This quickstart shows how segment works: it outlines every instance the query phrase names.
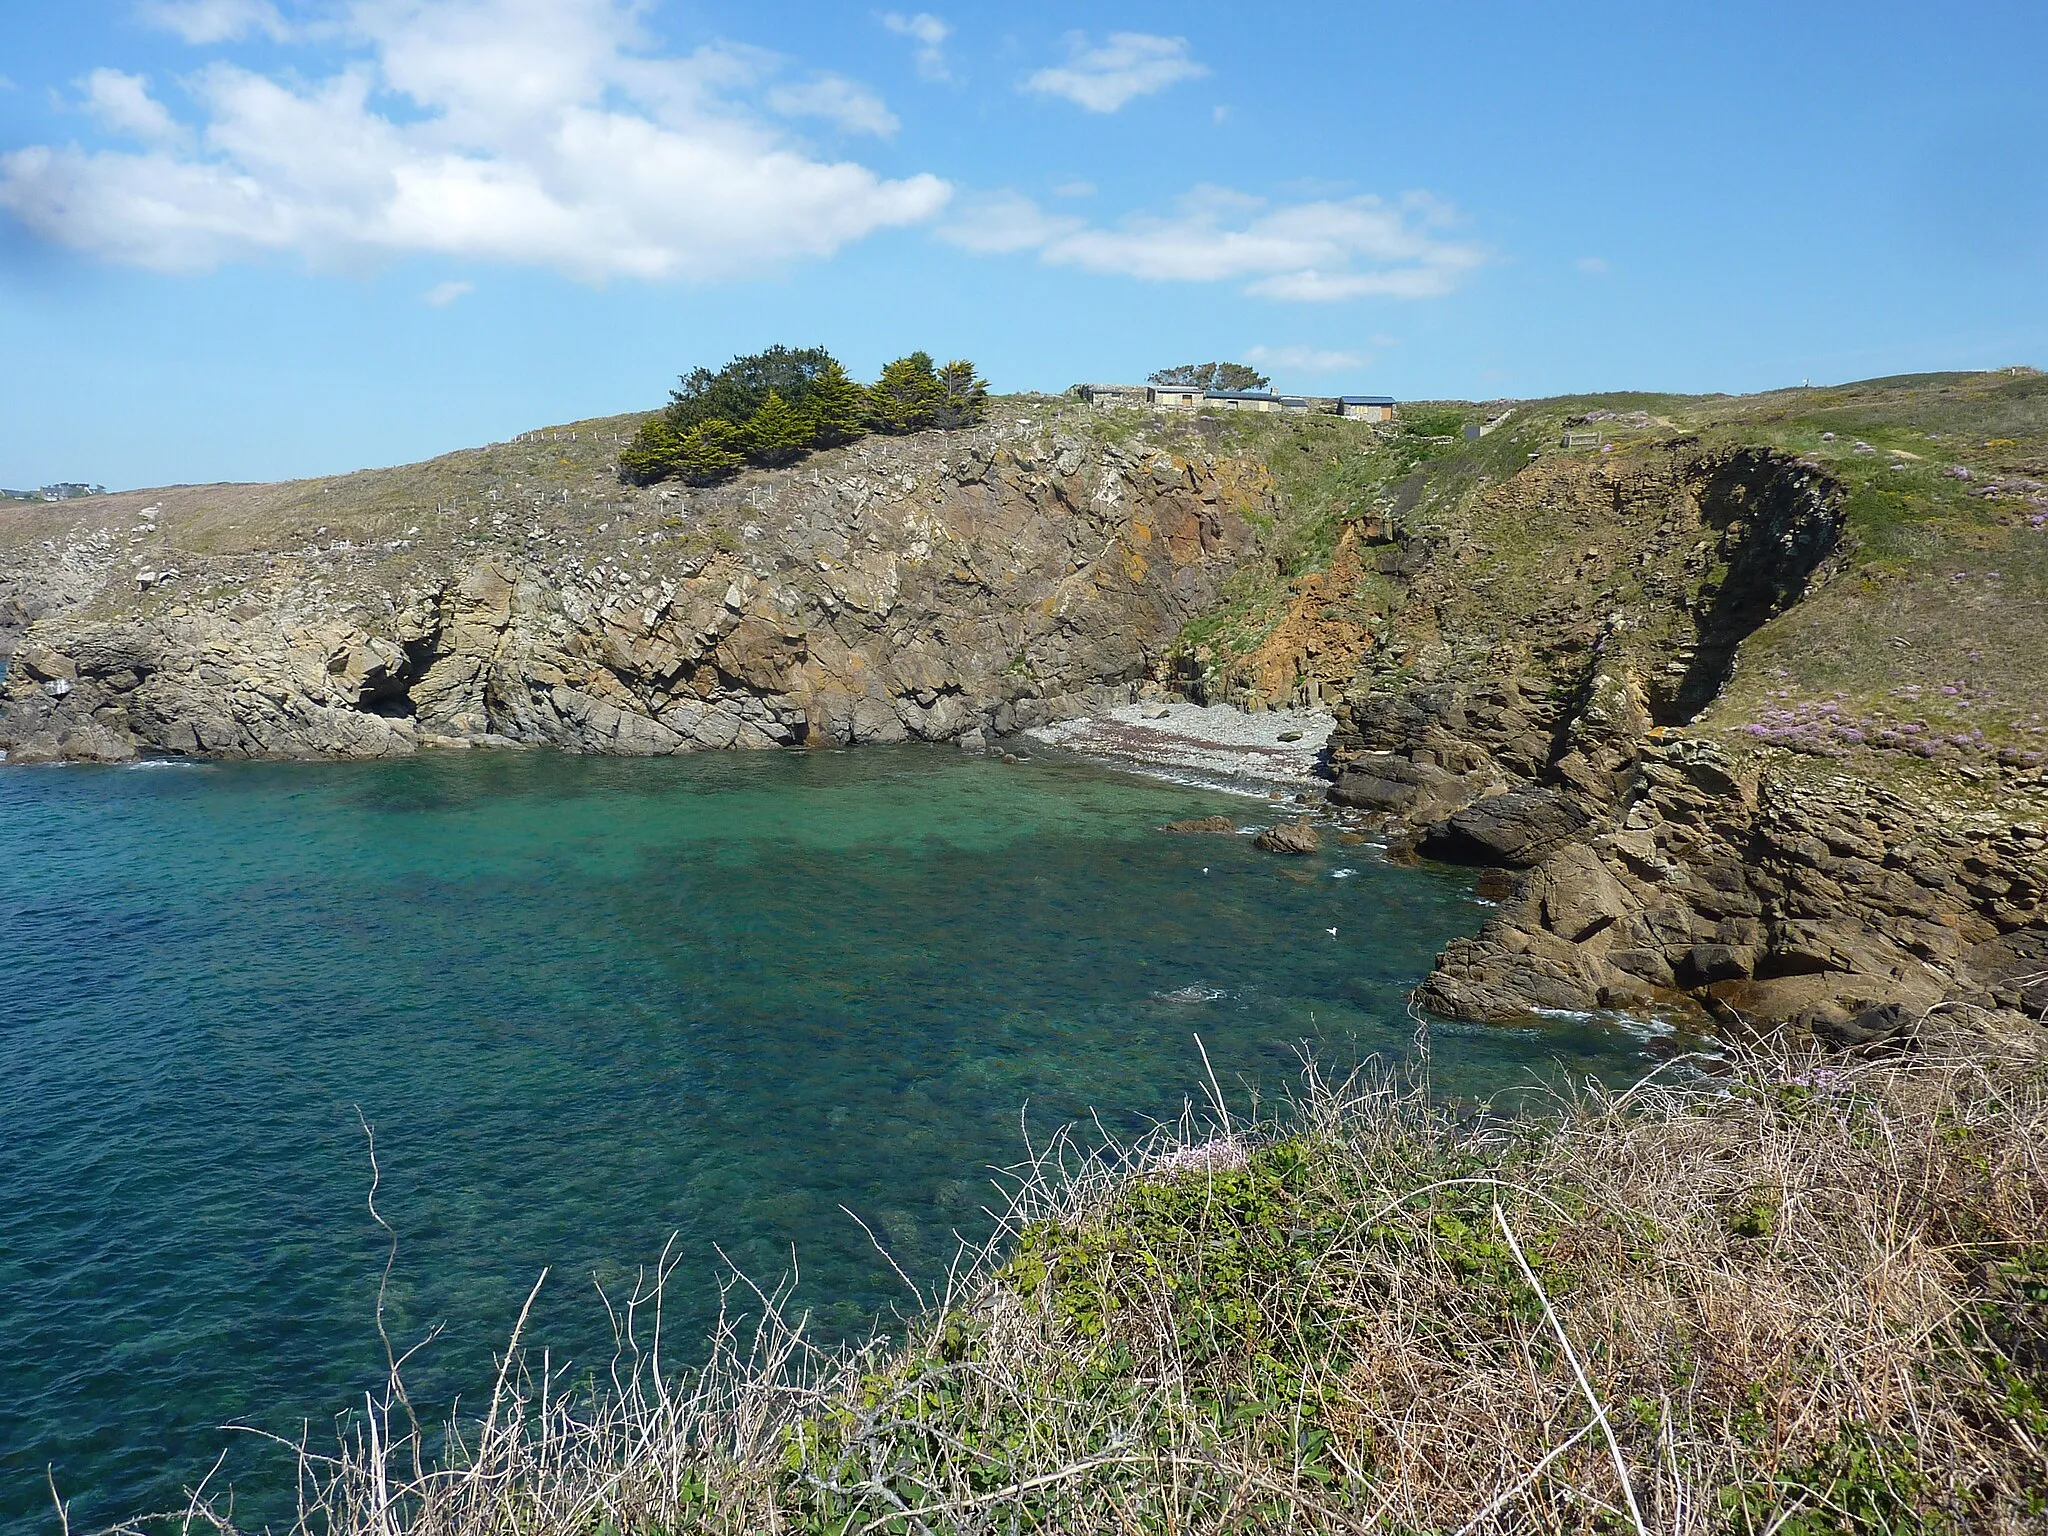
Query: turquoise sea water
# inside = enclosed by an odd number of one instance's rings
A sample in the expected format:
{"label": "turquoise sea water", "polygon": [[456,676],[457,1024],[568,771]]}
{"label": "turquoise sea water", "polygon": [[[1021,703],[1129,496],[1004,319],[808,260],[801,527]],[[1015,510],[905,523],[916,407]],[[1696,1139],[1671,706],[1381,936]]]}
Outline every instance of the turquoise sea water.
{"label": "turquoise sea water", "polygon": [[[441,756],[391,763],[0,770],[0,1531],[54,1530],[44,1469],[52,1468],[78,1528],[177,1503],[224,1447],[243,1518],[283,1515],[288,1469],[225,1423],[323,1433],[383,1375],[372,1310],[387,1247],[364,1205],[369,1170],[356,1108],[375,1126],[383,1176],[378,1205],[402,1236],[387,1315],[400,1346],[444,1325],[411,1376],[423,1401],[476,1392],[541,1267],[550,1267],[530,1337],[601,1368],[611,1339],[592,1280],[622,1281],[679,1235],[669,1337],[702,1336],[723,1252],[763,1280],[801,1263],[803,1300],[827,1334],[859,1333],[909,1298],[841,1205],[861,1214],[915,1277],[936,1275],[992,1194],[987,1172],[1021,1153],[1020,1111],[1039,1132],[1090,1114],[1132,1131],[1200,1092],[1199,1032],[1225,1084],[1286,1085],[1302,1040],[1336,1062],[1407,1047],[1402,999],[1443,940],[1482,919],[1462,876],[1387,867],[1356,847],[1295,861],[1257,853],[1246,838],[1160,836],[1157,822],[1221,809],[1253,821],[1260,803],[1048,759],[1011,766],[936,747],[618,761],[535,753]],[[1627,1038],[1568,1028],[1544,1036],[1471,1030],[1437,1036],[1438,1081],[1480,1093],[1553,1069],[1622,1074],[1638,1064]]]}

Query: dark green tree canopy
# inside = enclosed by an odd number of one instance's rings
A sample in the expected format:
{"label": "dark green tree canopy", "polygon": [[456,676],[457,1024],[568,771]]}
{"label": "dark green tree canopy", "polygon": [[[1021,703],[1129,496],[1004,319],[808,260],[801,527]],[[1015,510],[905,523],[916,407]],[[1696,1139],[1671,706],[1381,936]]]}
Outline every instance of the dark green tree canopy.
{"label": "dark green tree canopy", "polygon": [[1243,392],[1263,390],[1269,386],[1269,378],[1246,364],[1232,362],[1208,362],[1163,369],[1150,375],[1149,382],[1160,385]]}
{"label": "dark green tree canopy", "polygon": [[862,387],[824,349],[779,347],[737,358],[716,373],[701,367],[684,376],[663,413],[644,423],[619,458],[622,477],[642,485],[669,478],[707,485],[736,472],[743,464],[785,465],[814,450],[849,443],[870,430],[898,433],[969,426],[985,418],[989,391],[969,360],[955,360],[938,369],[922,350],[888,364],[875,386]]}
{"label": "dark green tree canopy", "polygon": [[779,395],[785,403],[800,410],[807,405],[815,383],[827,368],[839,366],[824,348],[794,348],[778,345],[759,353],[739,356],[715,373],[700,367],[683,376],[664,414],[670,426],[680,432],[714,416],[732,423],[744,423],[752,417],[771,393]]}

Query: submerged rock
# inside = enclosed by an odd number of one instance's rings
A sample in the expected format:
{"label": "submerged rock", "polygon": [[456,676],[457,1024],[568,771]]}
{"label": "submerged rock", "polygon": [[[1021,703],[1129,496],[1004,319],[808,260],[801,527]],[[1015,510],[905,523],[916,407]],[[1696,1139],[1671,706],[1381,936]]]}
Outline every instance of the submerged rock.
{"label": "submerged rock", "polygon": [[1160,831],[1177,834],[1219,834],[1234,835],[1237,831],[1237,826],[1231,818],[1219,814],[1206,817],[1175,820],[1162,825]]}

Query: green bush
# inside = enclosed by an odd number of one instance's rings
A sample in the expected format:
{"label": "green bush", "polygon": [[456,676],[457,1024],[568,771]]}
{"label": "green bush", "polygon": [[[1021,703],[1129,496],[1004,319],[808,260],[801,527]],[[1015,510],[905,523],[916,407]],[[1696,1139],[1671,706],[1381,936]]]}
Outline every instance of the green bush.
{"label": "green bush", "polygon": [[873,387],[862,387],[823,349],[777,347],[737,358],[716,373],[701,367],[684,376],[661,414],[645,423],[619,457],[621,478],[640,485],[671,478],[706,485],[732,474],[747,462],[771,466],[791,463],[813,450],[847,444],[871,430],[900,434],[933,428],[954,429],[979,423],[986,415],[987,387],[968,360],[956,360],[936,369],[929,354],[919,351],[889,364]]}

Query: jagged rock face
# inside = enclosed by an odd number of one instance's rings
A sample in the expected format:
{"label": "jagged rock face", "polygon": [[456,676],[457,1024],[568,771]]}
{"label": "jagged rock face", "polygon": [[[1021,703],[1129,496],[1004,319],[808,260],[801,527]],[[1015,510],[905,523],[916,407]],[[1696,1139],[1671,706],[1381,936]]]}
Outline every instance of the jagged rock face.
{"label": "jagged rock face", "polygon": [[967,432],[875,440],[710,491],[630,493],[626,512],[535,502],[513,525],[450,539],[176,554],[177,580],[130,587],[104,529],[16,548],[0,596],[33,603],[7,683],[0,741],[16,760],[123,757],[142,751],[238,756],[379,756],[433,744],[510,741],[637,756],[705,748],[950,739],[981,728],[1002,734],[1098,704],[1151,676],[1186,621],[1215,600],[1224,579],[1259,548],[1253,521],[1270,512],[1273,482],[1256,462],[1105,443],[1055,432],[1027,413]]}
{"label": "jagged rock face", "polygon": [[[1574,468],[1521,475],[1483,492],[1477,525],[1502,545],[1517,522],[1549,530],[1523,566],[1455,537],[1385,535],[1382,571],[1397,578],[1403,596],[1362,667],[1332,746],[1333,800],[1380,814],[1397,851],[1526,871],[1477,938],[1453,942],[1416,995],[1426,1009],[1475,1022],[1522,1022],[1543,1011],[1662,1010],[1729,1027],[1788,1025],[1839,1034],[1882,1004],[1916,1015],[1946,998],[2038,1012],[2048,1004],[2048,843],[2039,830],[1945,817],[1866,782],[1781,760],[1762,770],[1683,730],[1727,682],[1743,641],[1824,575],[1840,534],[1842,497],[1831,481],[1795,459],[1748,450],[1719,458],[1674,459],[1669,470]],[[1483,598],[1495,579],[1518,597],[1490,608]]]}
{"label": "jagged rock face", "polygon": [[2048,1009],[2048,838],[2038,829],[1948,821],[1874,785],[1839,775],[1816,782],[1741,770],[1707,742],[1685,741],[1645,752],[1639,786],[1614,825],[1540,863],[1474,939],[1453,942],[1417,995],[1423,1005],[1451,1016],[1488,1021],[1519,1020],[1535,1009],[1676,1008],[1734,1026],[1797,1025],[1827,1036],[1878,1005],[1900,1004],[1917,1014],[1947,999],[2035,1013]]}
{"label": "jagged rock face", "polygon": [[1802,462],[1760,450],[1718,456],[1674,454],[1665,465],[1535,467],[1481,491],[1463,530],[1390,527],[1378,533],[1379,570],[1399,591],[1399,600],[1361,661],[1332,750],[1336,770],[1384,773],[1387,753],[1466,778],[1472,801],[1526,778],[1540,778],[1591,804],[1607,804],[1632,783],[1635,746],[1650,728],[1690,721],[1725,683],[1742,639],[1801,597],[1839,543],[1844,508],[1840,487]]}

